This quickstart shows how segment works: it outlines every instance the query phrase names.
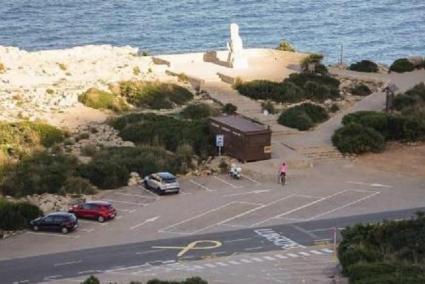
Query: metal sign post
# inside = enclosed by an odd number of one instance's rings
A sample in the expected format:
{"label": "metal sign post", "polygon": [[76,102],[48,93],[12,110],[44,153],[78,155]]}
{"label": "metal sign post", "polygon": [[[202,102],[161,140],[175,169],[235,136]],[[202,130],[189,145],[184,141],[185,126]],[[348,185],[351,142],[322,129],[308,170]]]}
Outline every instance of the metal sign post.
{"label": "metal sign post", "polygon": [[224,145],[224,135],[218,134],[220,135],[216,135],[216,145],[218,148],[219,156],[221,156],[221,149]]}

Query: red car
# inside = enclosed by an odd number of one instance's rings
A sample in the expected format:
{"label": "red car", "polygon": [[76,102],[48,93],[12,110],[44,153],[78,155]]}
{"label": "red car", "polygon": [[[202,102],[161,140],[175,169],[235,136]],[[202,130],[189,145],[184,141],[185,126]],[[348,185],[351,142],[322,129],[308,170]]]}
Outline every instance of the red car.
{"label": "red car", "polygon": [[84,218],[95,219],[99,222],[103,222],[108,219],[113,219],[117,214],[116,209],[112,207],[110,203],[103,201],[90,201],[75,205],[69,209],[69,212],[75,214],[79,218]]}

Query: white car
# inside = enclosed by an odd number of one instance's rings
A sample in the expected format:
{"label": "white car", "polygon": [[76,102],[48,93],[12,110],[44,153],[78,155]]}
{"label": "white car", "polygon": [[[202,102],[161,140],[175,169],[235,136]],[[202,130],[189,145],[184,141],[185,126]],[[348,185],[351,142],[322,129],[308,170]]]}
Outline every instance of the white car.
{"label": "white car", "polygon": [[168,172],[157,172],[159,173],[154,173],[145,177],[144,180],[144,184],[145,188],[150,189],[156,190],[159,194],[168,193],[179,193],[180,187],[179,183],[174,175]]}

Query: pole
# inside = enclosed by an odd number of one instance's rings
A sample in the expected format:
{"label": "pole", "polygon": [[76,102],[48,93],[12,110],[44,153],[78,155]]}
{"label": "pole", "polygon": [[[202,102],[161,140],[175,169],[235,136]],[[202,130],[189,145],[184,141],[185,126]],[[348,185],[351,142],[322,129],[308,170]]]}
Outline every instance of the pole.
{"label": "pole", "polygon": [[218,147],[219,156],[221,156],[221,146]]}
{"label": "pole", "polygon": [[338,228],[334,227],[333,238],[333,247],[334,255],[336,258],[336,243],[337,233],[337,229]]}
{"label": "pole", "polygon": [[340,65],[344,64],[343,63],[343,44],[341,44],[340,57]]}

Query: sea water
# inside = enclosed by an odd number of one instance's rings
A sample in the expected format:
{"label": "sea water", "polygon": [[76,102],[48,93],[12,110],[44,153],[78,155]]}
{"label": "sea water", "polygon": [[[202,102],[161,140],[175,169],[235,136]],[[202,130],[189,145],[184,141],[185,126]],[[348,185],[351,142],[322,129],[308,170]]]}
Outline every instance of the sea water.
{"label": "sea water", "polygon": [[15,46],[29,50],[57,49],[89,44],[132,45],[152,54],[175,53],[224,49],[229,35],[229,23],[234,22],[240,24],[240,32],[246,47],[276,47],[282,38],[292,42],[298,50],[323,53],[329,62],[338,62],[343,44],[343,58],[346,63],[362,59],[370,59],[389,64],[396,58],[414,55],[425,55],[425,0],[229,0],[22,0],[0,0],[0,45]]}

